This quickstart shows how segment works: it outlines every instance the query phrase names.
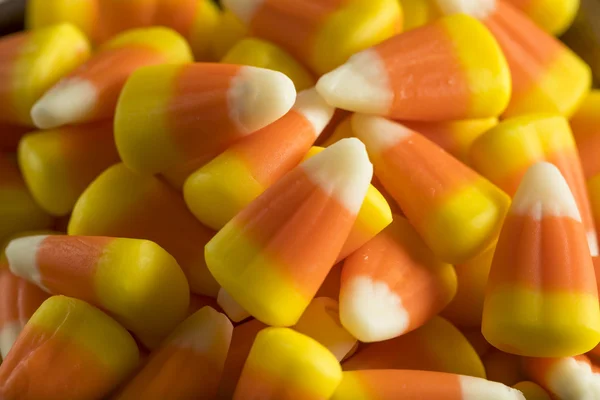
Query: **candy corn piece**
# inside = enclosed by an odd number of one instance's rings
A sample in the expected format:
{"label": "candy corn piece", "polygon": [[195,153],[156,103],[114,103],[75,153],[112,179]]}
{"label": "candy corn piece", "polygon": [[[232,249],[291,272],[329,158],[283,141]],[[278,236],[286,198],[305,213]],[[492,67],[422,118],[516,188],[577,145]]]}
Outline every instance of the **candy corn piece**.
{"label": "candy corn piece", "polygon": [[342,64],[353,54],[371,46],[400,32],[402,25],[402,14],[398,0],[353,0],[341,2],[336,0],[308,0],[300,8],[295,0],[224,0],[223,4],[248,26],[251,35],[268,40],[282,47],[319,76]]}
{"label": "candy corn piece", "polygon": [[200,63],[185,65],[167,65],[144,67],[133,73],[121,93],[115,117],[115,137],[120,156],[125,164],[134,171],[149,174],[164,172],[174,168],[189,169],[190,173],[215,157],[235,141],[268,125],[287,113],[295,101],[295,91],[292,81],[280,72],[245,66]]}
{"label": "candy corn piece", "polygon": [[10,236],[21,231],[49,228],[52,223],[51,217],[42,210],[35,202],[27,188],[19,171],[16,161],[10,158],[6,155],[0,153],[0,242],[6,239]]}
{"label": "candy corn piece", "polygon": [[226,316],[209,307],[205,307],[186,319],[169,336],[150,356],[143,368],[130,380],[118,394],[112,397],[113,400],[135,400],[140,399],[151,400],[174,399],[211,399],[215,398],[231,339],[233,326]]}
{"label": "candy corn piece", "polygon": [[369,369],[406,369],[445,372],[485,378],[486,374],[481,360],[471,345],[461,332],[450,323],[441,317],[433,317],[428,323],[412,332],[386,341],[371,343],[359,349],[353,356],[343,363],[343,371],[349,371]]}
{"label": "candy corn piece", "polygon": [[542,161],[547,161],[556,165],[567,182],[576,202],[586,230],[591,255],[598,255],[598,241],[586,189],[585,179],[575,142],[567,121],[562,116],[539,114],[511,118],[504,121],[478,138],[473,144],[470,151],[471,162],[474,168],[513,197],[527,169],[537,162]]}
{"label": "candy corn piece", "polygon": [[186,38],[191,47],[196,60],[200,61],[217,60],[212,56],[211,45],[211,39],[214,35],[220,20],[220,12],[218,7],[213,1],[207,0],[157,0],[155,15],[153,21],[153,25],[161,25],[169,27],[175,30]]}
{"label": "candy corn piece", "polygon": [[442,311],[441,315],[446,318],[458,327],[477,328],[481,327],[486,286],[491,266],[495,248],[495,246],[488,249],[479,255],[468,261],[455,267],[457,279],[457,289],[456,294],[452,300]]}
{"label": "candy corn piece", "polygon": [[5,359],[13,344],[30,318],[37,309],[48,297],[46,293],[36,286],[12,274],[6,266],[0,268],[0,358]]}
{"label": "candy corn piece", "polygon": [[205,247],[205,258],[209,269],[219,284],[245,309],[254,317],[269,325],[280,326],[290,326],[295,324],[316,293],[334,263],[350,231],[365,197],[372,175],[372,167],[363,144],[358,139],[344,139],[301,164],[268,189],[230,221]]}
{"label": "candy corn piece", "polygon": [[600,90],[592,90],[584,100],[575,113],[571,118],[569,122],[580,156],[586,178],[591,179],[600,173],[600,161],[597,156],[597,153],[600,149]]}
{"label": "candy corn piece", "polygon": [[114,142],[112,126],[112,121],[98,124],[58,128],[54,130],[34,132],[25,136],[19,146],[19,164],[26,183],[37,203],[49,214],[57,216],[63,216],[70,213],[78,198],[88,185],[106,168],[119,161],[119,157]]}
{"label": "candy corn piece", "polygon": [[21,231],[9,236],[4,240],[0,244],[0,269],[4,268],[8,269],[8,261],[6,257],[5,251],[9,244],[12,240],[20,238],[29,236],[46,235],[61,235],[62,233],[57,231],[53,231],[48,229],[40,229],[42,230]]}
{"label": "candy corn piece", "polygon": [[522,392],[526,400],[552,400],[550,396],[542,387],[535,383],[530,381],[523,381],[514,385],[513,388],[518,390]]}
{"label": "candy corn piece", "polygon": [[152,25],[156,10],[157,0],[96,0],[96,27],[92,39],[95,43],[100,44],[105,42],[121,32],[133,29]]}
{"label": "candy corn piece", "polygon": [[245,364],[232,400],[289,400],[296,399],[311,400],[330,399],[342,378],[342,371],[340,365],[331,352],[313,339],[288,328],[269,327],[258,333]]}
{"label": "candy corn piece", "polygon": [[470,14],[481,20],[497,40],[508,63],[512,80],[512,96],[503,116],[507,117],[537,112],[546,112],[570,115],[586,94],[591,84],[591,72],[589,67],[569,49],[539,27],[519,10],[501,0],[492,0],[488,1],[474,0],[459,1],[453,0],[436,0],[439,7],[445,14],[462,13]]}
{"label": "candy corn piece", "polygon": [[405,218],[395,215],[392,224],[356,251],[345,260],[341,276],[340,303],[340,318],[344,327],[362,342],[372,342],[390,339],[404,334],[421,326],[438,313],[451,301],[456,292],[456,275],[452,266],[437,260]]}
{"label": "candy corn piece", "polygon": [[365,143],[375,166],[376,174],[382,184],[396,201],[408,219],[426,243],[441,260],[456,263],[464,262],[482,252],[495,240],[509,204],[509,198],[499,189],[424,137],[400,124],[379,117],[355,114],[352,122],[355,135]]}
{"label": "candy corn piece", "polygon": [[507,0],[507,2],[520,9],[542,29],[550,34],[558,36],[562,34],[571,24],[575,18],[580,4],[580,0],[562,0],[558,1],[550,0]]}
{"label": "candy corn piece", "polygon": [[188,210],[180,195],[163,182],[152,176],[136,174],[122,164],[117,164],[104,171],[82,194],[74,207],[67,231],[71,235],[104,236],[147,239],[155,242],[175,258],[187,277],[192,292],[216,297],[219,287],[207,268],[204,260],[203,247],[215,235],[212,231],[200,224]]}
{"label": "candy corn piece", "polygon": [[14,239],[5,250],[10,268],[13,273],[37,285],[49,293],[66,295],[84,300],[105,310],[132,332],[148,347],[154,347],[180,322],[185,318],[189,302],[189,291],[186,279],[175,259],[155,243],[146,240],[79,236],[48,236],[44,235]]}
{"label": "candy corn piece", "polygon": [[[321,77],[316,88],[328,103],[347,110],[390,117],[396,119],[427,121],[437,121],[495,117],[504,111],[510,96],[510,72],[499,46],[486,28],[474,18],[464,15],[454,15],[391,38],[371,48],[354,55],[344,65]],[[480,79],[483,73],[488,79]]]}
{"label": "candy corn piece", "polygon": [[31,131],[33,129],[26,127],[7,124],[0,122],[0,152],[15,152],[18,146],[19,142],[23,135]]}
{"label": "candy corn piece", "polygon": [[523,361],[523,367],[525,371],[533,381],[537,383],[558,399],[567,400],[592,400],[600,398],[600,369],[591,363],[586,356],[580,355],[575,357],[553,358],[525,358]]}
{"label": "candy corn piece", "polygon": [[404,20],[404,30],[407,31],[424,25],[438,18],[440,13],[434,1],[430,0],[399,0],[403,12]]}
{"label": "candy corn piece", "polygon": [[575,201],[566,182],[556,167],[546,161],[534,165],[526,172],[504,223],[494,255],[487,286],[483,312],[482,331],[487,340],[495,347],[505,352],[532,357],[559,357],[580,354],[590,350],[600,341],[600,314],[594,269],[587,244],[585,233]]}
{"label": "candy corn piece", "polygon": [[221,62],[229,64],[235,64],[246,65],[275,70],[283,73],[289,77],[294,83],[297,91],[304,90],[314,86],[315,82],[314,78],[308,70],[283,49],[267,41],[254,38],[241,39],[223,58]]}
{"label": "candy corn piece", "polygon": [[358,341],[340,324],[338,301],[325,297],[319,297],[313,299],[293,329],[298,332],[308,336],[314,339],[328,349],[336,358],[340,362],[355,350]]}
{"label": "candy corn piece", "polygon": [[266,325],[254,319],[234,327],[231,342],[219,384],[217,399],[232,399],[245,362],[248,357],[256,336],[260,331],[267,327]]}
{"label": "candy corn piece", "polygon": [[210,47],[211,53],[216,60],[220,60],[228,53],[230,49],[247,35],[247,29],[243,23],[229,10],[226,9],[220,14],[218,22],[213,35],[210,39]]}
{"label": "candy corn piece", "polygon": [[98,0],[54,0],[50,1],[44,0],[28,0],[26,8],[25,24],[27,29],[33,30],[60,23],[69,23],[75,26],[85,34],[89,39],[94,36],[97,24],[97,6]]}
{"label": "candy corn piece", "polygon": [[137,29],[122,33],[103,45],[90,59],[47,91],[35,104],[31,111],[31,116],[36,126],[42,129],[50,129],[65,125],[109,119],[114,115],[119,95],[129,76],[136,70],[143,66],[161,64],[182,63],[192,61],[190,50],[184,39],[174,31],[160,27]]}
{"label": "candy corn piece", "polygon": [[362,371],[345,371],[341,383],[330,400],[387,400],[408,399],[463,400],[526,400],[521,392],[498,383],[479,378],[438,372],[403,370],[366,370]]}
{"label": "candy corn piece", "polygon": [[54,296],[45,301],[33,315],[17,339],[7,357],[0,366],[0,398],[28,400],[53,399],[85,400],[104,398],[137,367],[139,356],[137,345],[128,332],[116,322],[98,309],[80,300],[62,296]]}
{"label": "candy corn piece", "polygon": [[70,24],[60,24],[27,32],[15,34],[0,39],[0,100],[0,122],[29,126],[33,124],[30,115],[31,108],[43,93],[52,86],[65,74],[70,72],[88,58],[90,54],[90,49],[88,41],[80,31]]}
{"label": "candy corn piece", "polygon": [[493,348],[481,359],[485,368],[487,379],[493,381],[502,383],[508,386],[514,385],[525,378],[521,369],[521,357],[511,354],[505,353],[499,350]]}
{"label": "candy corn piece", "polygon": [[189,177],[184,186],[184,197],[189,208],[200,221],[206,225],[218,230],[276,181],[300,163],[306,153],[332,117],[333,108],[325,103],[313,88],[299,93],[295,104],[286,115],[255,133],[234,144],[221,154]]}
{"label": "candy corn piece", "polygon": [[221,288],[218,294],[217,301],[219,305],[230,319],[234,322],[240,322],[250,317],[251,317],[250,313],[244,309],[241,305],[226,292],[225,289]]}

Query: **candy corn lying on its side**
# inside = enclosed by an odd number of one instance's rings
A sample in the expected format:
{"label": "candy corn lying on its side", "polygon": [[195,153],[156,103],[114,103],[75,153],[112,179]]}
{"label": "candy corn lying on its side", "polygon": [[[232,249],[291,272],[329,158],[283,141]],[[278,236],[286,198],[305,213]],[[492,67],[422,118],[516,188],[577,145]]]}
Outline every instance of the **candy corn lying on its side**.
{"label": "candy corn lying on its side", "polygon": [[554,0],[507,0],[507,2],[512,4],[523,11],[528,16],[540,27],[549,33],[557,36],[563,33],[571,24],[575,18],[578,9],[580,5],[580,0],[562,0],[558,1]]}

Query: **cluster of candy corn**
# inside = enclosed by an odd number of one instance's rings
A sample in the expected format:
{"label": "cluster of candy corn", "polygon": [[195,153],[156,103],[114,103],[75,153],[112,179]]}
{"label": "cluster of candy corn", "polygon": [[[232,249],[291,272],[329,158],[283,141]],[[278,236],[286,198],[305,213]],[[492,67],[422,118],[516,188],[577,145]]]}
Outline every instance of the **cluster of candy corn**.
{"label": "cluster of candy corn", "polygon": [[600,251],[596,228],[600,223],[600,91],[592,90],[590,68],[554,36],[565,31],[576,16],[579,0],[222,0],[222,6],[210,0],[29,0],[26,31],[0,39],[0,400],[551,400],[600,400]]}

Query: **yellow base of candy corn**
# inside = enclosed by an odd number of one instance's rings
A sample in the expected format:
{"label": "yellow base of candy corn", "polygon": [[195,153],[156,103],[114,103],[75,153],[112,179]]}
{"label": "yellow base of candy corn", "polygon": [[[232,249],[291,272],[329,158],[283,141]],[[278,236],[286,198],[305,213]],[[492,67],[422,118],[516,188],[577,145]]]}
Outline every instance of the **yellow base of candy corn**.
{"label": "yellow base of candy corn", "polygon": [[35,204],[33,200],[27,192],[22,188],[15,189],[3,188],[0,192],[0,242],[9,236],[22,231],[42,229],[48,228],[52,223],[51,217]]}

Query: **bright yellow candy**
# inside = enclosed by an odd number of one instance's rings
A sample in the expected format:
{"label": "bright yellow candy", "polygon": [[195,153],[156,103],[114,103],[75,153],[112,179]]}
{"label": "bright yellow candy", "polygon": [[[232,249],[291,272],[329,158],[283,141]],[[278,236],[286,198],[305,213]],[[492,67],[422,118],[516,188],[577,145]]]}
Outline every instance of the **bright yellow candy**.
{"label": "bright yellow candy", "polygon": [[233,398],[235,400],[255,399],[268,400],[288,400],[297,399],[310,400],[327,399],[331,397],[342,378],[341,366],[330,351],[313,339],[288,328],[276,328],[272,327],[265,329],[258,333],[244,367]]}
{"label": "bright yellow candy", "polygon": [[59,23],[70,23],[74,25],[89,37],[93,37],[95,28],[96,6],[96,0],[30,0],[27,2],[26,15],[26,27],[29,29],[35,29]]}
{"label": "bright yellow candy", "polygon": [[397,0],[400,2],[404,16],[404,29],[407,31],[419,27],[428,23],[440,16],[440,12],[438,11],[434,0]]}
{"label": "bright yellow candy", "polygon": [[289,54],[279,47],[267,41],[253,38],[241,39],[235,46],[234,45],[221,61],[224,63],[246,65],[275,70],[283,73],[289,77],[294,83],[297,91],[307,89],[315,84],[315,80],[309,72]]}
{"label": "bright yellow candy", "polygon": [[580,5],[580,0],[506,0],[520,9],[531,18],[534,22],[548,33],[558,36],[562,34],[571,24],[575,18]]}

